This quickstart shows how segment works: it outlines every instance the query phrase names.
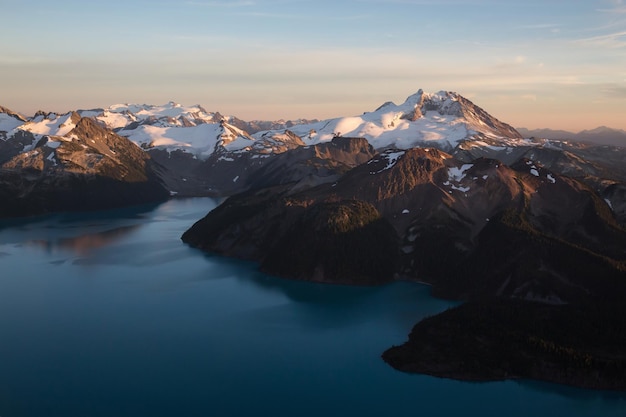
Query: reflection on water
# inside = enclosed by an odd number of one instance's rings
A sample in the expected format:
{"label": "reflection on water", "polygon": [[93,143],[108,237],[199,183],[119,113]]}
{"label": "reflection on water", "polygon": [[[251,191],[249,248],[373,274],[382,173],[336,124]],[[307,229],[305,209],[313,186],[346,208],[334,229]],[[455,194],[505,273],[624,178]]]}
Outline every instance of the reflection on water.
{"label": "reflection on water", "polygon": [[518,417],[536,415],[579,417],[596,416],[623,416],[626,395],[598,392],[527,381],[515,381],[475,384],[396,372],[379,359],[384,348],[404,342],[412,326],[419,320],[454,304],[430,297],[427,286],[404,282],[378,287],[356,287],[311,283],[276,278],[260,273],[254,264],[206,254],[182,244],[181,234],[217,204],[211,199],[170,200],[150,211],[143,208],[101,213],[50,216],[0,225],[0,359],[0,416],[23,417],[44,415],[70,417],[92,415],[130,417],[208,416],[240,416],[261,415],[315,417],[322,415],[384,416],[393,414],[445,416],[469,415]]}
{"label": "reflection on water", "polygon": [[86,255],[92,250],[111,245],[138,229],[141,225],[130,225],[116,228],[109,230],[84,234],[74,237],[69,237],[52,240],[32,240],[25,243],[27,245],[42,247],[47,253],[53,254],[60,250],[73,252],[77,255]]}

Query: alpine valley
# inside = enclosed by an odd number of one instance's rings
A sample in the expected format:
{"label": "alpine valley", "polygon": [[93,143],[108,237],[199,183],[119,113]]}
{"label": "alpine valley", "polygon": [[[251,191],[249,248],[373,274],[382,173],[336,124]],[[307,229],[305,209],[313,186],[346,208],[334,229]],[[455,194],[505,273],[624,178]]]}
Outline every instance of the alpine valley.
{"label": "alpine valley", "polygon": [[626,181],[626,151],[612,135],[609,142],[526,137],[460,95],[452,92],[427,93],[420,90],[398,105],[390,102],[359,116],[323,120],[247,121],[194,106],[187,107],[171,102],[161,106],[127,104],[60,114],[40,112],[29,118],[0,107],[0,217],[32,215],[56,211],[97,209],[159,201],[174,197],[202,196],[229,197],[182,235],[183,242],[206,251],[257,262],[263,271],[282,277],[339,284],[376,285],[401,279],[431,284],[433,295],[465,303],[416,324],[405,344],[387,349],[382,358],[398,370],[469,380],[532,378],[596,389],[626,390]]}

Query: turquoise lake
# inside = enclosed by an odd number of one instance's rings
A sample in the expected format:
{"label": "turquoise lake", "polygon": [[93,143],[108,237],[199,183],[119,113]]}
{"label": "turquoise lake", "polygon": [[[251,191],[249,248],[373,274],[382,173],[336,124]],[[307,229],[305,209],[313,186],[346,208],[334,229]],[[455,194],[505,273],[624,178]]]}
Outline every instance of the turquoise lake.
{"label": "turquoise lake", "polygon": [[161,205],[95,213],[58,214],[35,219],[0,221],[0,417],[175,416],[386,416],[397,414],[416,416],[626,416],[626,394],[585,390],[531,381],[472,383],[401,373],[386,365],[379,356],[387,347],[404,342],[413,324],[454,304],[431,297],[427,286],[404,282],[378,287],[335,286],[286,280],[261,274],[253,264],[205,254],[181,243],[180,235],[217,204],[213,199],[174,199]]}

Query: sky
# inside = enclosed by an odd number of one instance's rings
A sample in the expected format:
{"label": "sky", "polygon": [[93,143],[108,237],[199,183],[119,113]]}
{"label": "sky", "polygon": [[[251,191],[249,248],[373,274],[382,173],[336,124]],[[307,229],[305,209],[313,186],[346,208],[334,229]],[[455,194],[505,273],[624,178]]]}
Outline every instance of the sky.
{"label": "sky", "polygon": [[603,125],[626,130],[626,0],[241,0],[151,0],[73,1],[0,0],[0,104],[28,116],[39,110],[60,112],[108,106],[119,103],[162,104],[172,100],[185,105],[202,104],[207,110],[249,119],[325,118],[356,115],[373,110],[388,100],[399,103],[420,89],[429,92],[444,90],[458,92],[497,118],[516,127],[563,129],[577,131]]}

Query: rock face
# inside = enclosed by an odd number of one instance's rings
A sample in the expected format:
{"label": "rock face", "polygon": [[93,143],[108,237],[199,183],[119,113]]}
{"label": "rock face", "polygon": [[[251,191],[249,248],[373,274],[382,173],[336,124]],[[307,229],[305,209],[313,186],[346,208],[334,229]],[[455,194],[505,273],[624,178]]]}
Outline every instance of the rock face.
{"label": "rock face", "polygon": [[[282,154],[257,171],[257,179],[250,182],[250,191],[230,198],[204,219],[197,223],[197,227],[185,233],[184,240],[203,249],[216,251],[223,254],[261,261],[264,270],[278,275],[329,282],[346,282],[377,283],[392,279],[396,242],[395,233],[390,225],[371,204],[365,202],[327,203],[308,209],[308,202],[299,198],[298,191],[334,181],[351,168],[375,154],[366,140],[357,138],[337,138],[330,142]],[[368,254],[368,261],[364,263],[361,257]],[[292,260],[285,263],[285,257]]]}
{"label": "rock face", "polygon": [[[386,275],[379,278],[382,282],[399,276],[431,283],[435,294],[455,298],[470,298],[489,294],[559,303],[574,301],[590,291],[602,295],[605,288],[591,272],[602,271],[602,277],[622,276],[626,257],[626,235],[616,222],[608,205],[591,189],[578,181],[554,174],[531,161],[522,161],[510,167],[493,160],[481,159],[472,164],[463,164],[442,151],[431,149],[412,149],[407,151],[389,150],[348,171],[334,182],[296,190],[278,182],[270,182],[267,187],[230,199],[182,236],[186,242],[204,249],[255,260],[266,266],[269,248],[277,253],[288,253],[297,243],[284,236],[308,236],[307,230],[316,230],[314,213],[327,213],[326,205],[330,204],[340,213],[343,207],[351,214],[355,203],[367,205],[394,231],[393,237],[369,240],[376,252],[386,252]],[[310,257],[310,266],[318,262],[314,251],[304,251],[297,262],[293,256],[282,257],[283,268],[295,276],[324,281],[331,279],[322,272],[297,272],[297,265],[308,264],[301,259]],[[367,263],[372,253],[358,251],[350,255],[359,263]],[[275,243],[271,245],[261,236],[267,236]],[[345,277],[355,283],[364,283],[355,278]]]}
{"label": "rock face", "polygon": [[85,210],[100,209],[165,200],[169,195],[156,175],[160,168],[152,162],[147,154],[127,139],[119,136],[89,118],[82,118],[75,112],[66,118],[60,135],[40,135],[22,131],[2,143],[0,178],[2,201],[0,205],[0,216],[18,216],[65,210]]}
{"label": "rock face", "polygon": [[[308,207],[305,201],[286,197],[277,199],[277,189],[272,192],[257,192],[231,198],[185,233],[183,240],[197,247],[231,256],[259,261],[263,270],[273,274],[292,278],[337,283],[377,284],[390,281],[393,276],[396,238],[392,227],[371,204],[356,201],[339,203],[329,202]],[[286,188],[278,187],[282,192]]]}

